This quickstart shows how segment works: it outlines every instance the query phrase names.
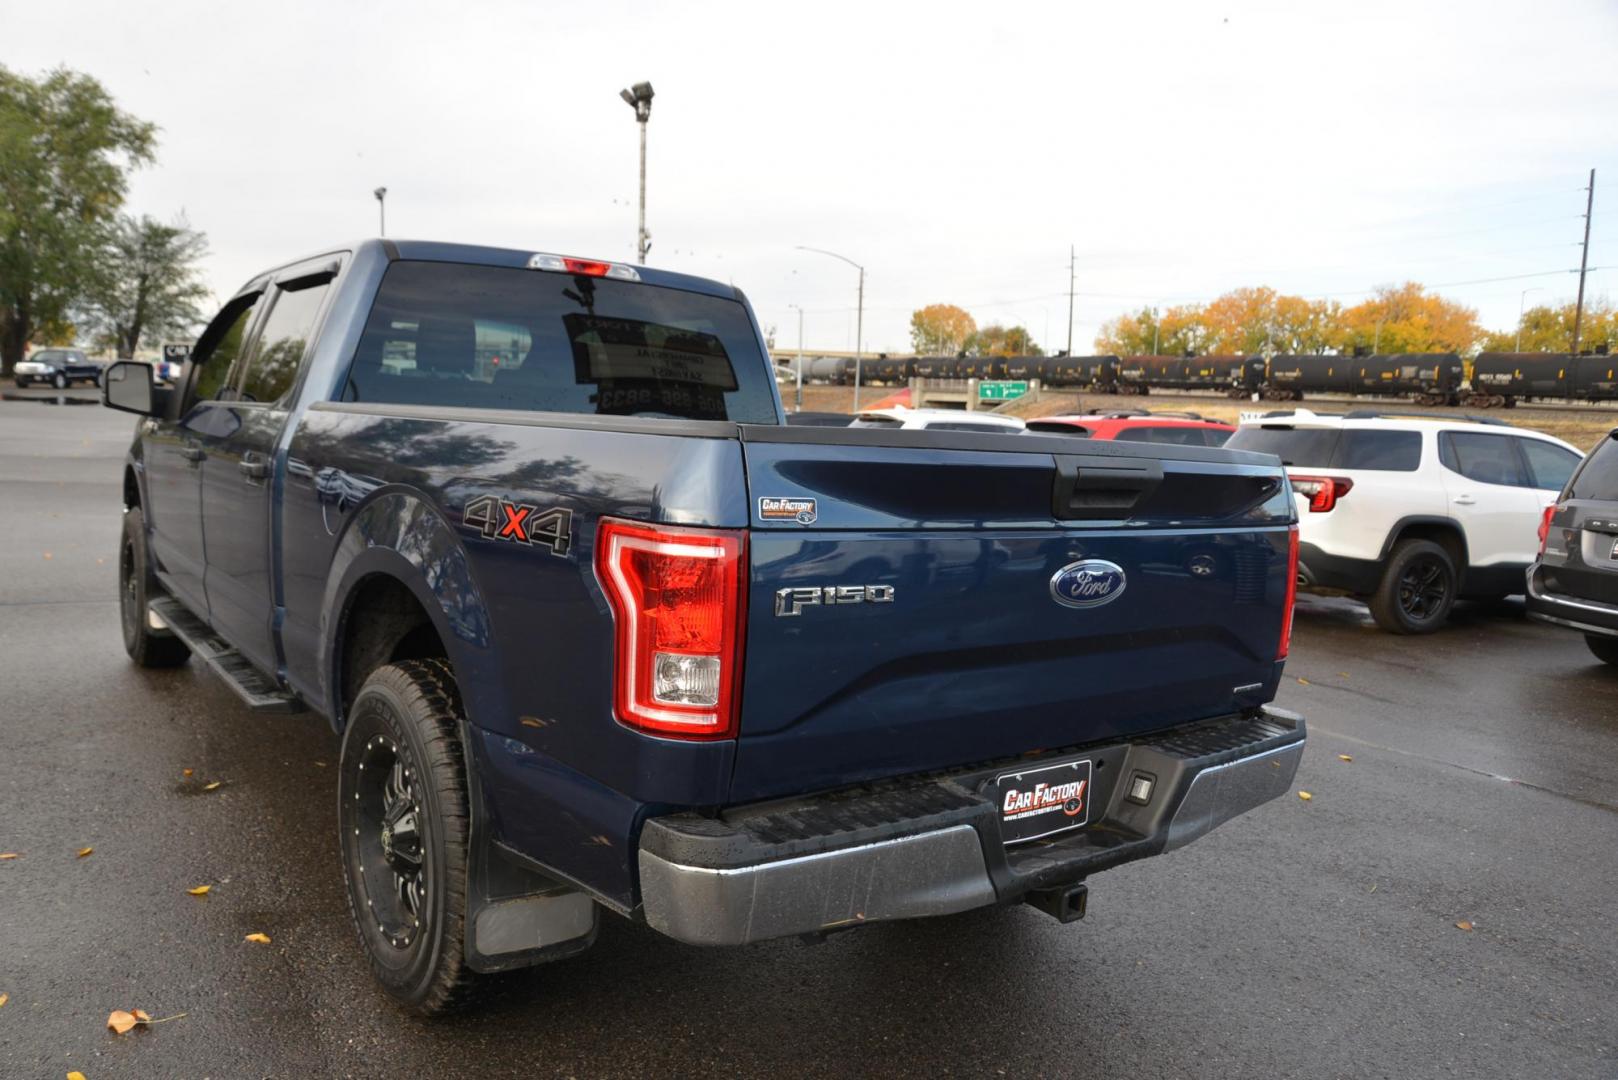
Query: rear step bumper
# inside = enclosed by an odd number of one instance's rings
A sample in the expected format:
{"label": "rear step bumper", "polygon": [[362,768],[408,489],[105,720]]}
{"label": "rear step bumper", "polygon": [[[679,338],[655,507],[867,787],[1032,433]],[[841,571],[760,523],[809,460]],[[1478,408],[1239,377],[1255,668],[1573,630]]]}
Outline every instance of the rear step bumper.
{"label": "rear step bumper", "polygon": [[1545,591],[1540,576],[1539,567],[1536,563],[1527,574],[1526,601],[1527,612],[1532,618],[1592,634],[1607,636],[1618,636],[1618,606],[1587,599],[1567,596]]}
{"label": "rear step bumper", "polygon": [[[1182,846],[1291,788],[1307,735],[1302,717],[1268,706],[1257,712],[1204,721],[1123,742],[1021,760],[1030,770],[1048,761],[1085,757],[1093,762],[1092,819],[1086,827],[1008,847],[1000,840],[999,806],[981,790],[1007,771],[1006,764],[725,811],[717,819],[689,813],[647,820],[639,851],[641,907],[649,926],[691,944],[737,944],[898,919],[947,914],[1022,899],[1031,891],[1070,885],[1099,870]],[[1129,798],[1139,776],[1152,782],[1145,802]]]}

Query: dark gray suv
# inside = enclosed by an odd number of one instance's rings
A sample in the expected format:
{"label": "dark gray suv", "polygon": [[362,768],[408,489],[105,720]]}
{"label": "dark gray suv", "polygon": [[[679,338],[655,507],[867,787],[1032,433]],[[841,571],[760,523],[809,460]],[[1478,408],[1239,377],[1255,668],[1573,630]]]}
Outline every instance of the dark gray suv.
{"label": "dark gray suv", "polygon": [[1591,652],[1605,663],[1618,665],[1618,430],[1613,431],[1594,448],[1568,482],[1557,502],[1546,510],[1540,528],[1541,552],[1528,571],[1527,606],[1531,617],[1583,632]]}

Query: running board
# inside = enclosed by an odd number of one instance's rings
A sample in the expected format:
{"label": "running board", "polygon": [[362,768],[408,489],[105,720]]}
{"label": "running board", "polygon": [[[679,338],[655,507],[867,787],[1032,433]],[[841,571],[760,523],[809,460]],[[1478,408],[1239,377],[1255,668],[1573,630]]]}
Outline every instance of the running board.
{"label": "running board", "polygon": [[305,706],[299,698],[262,673],[235,649],[218,636],[180,602],[169,596],[156,596],[149,600],[149,610],[177,637],[229,685],[250,709],[260,712],[293,713],[305,711]]}

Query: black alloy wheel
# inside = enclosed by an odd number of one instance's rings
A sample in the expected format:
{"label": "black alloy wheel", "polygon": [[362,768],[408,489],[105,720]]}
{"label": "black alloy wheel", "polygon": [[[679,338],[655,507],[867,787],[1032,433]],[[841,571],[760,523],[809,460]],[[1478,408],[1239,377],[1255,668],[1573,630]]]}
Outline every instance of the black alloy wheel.
{"label": "black alloy wheel", "polygon": [[1458,576],[1449,552],[1436,542],[1420,539],[1406,539],[1395,545],[1387,561],[1379,587],[1369,601],[1370,610],[1377,624],[1386,631],[1404,634],[1430,633],[1438,629],[1446,620],[1458,592]]}
{"label": "black alloy wheel", "polygon": [[348,709],[339,772],[339,840],[351,916],[376,979],[396,1001],[421,1014],[434,1015],[465,1003],[477,977],[466,964],[467,856],[470,816],[461,734],[463,707],[450,665],[440,658],[384,664],[367,678]]}
{"label": "black alloy wheel", "polygon": [[1449,597],[1449,584],[1447,570],[1438,560],[1429,556],[1413,560],[1406,565],[1399,579],[1397,595],[1401,609],[1412,621],[1421,622],[1429,620],[1438,612],[1446,608]]}

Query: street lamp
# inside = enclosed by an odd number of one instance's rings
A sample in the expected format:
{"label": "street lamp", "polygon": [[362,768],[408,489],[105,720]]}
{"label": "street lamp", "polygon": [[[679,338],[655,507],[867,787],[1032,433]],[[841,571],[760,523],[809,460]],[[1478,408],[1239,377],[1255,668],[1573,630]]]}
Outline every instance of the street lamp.
{"label": "street lamp", "polygon": [[1526,295],[1531,292],[1544,291],[1542,287],[1533,287],[1523,290],[1520,295],[1519,310],[1519,320],[1517,325],[1516,344],[1515,351],[1520,353],[1524,314],[1524,306]]}
{"label": "street lamp", "polygon": [[373,194],[379,204],[379,235],[385,237],[385,199],[388,189],[384,186],[375,187]]}
{"label": "street lamp", "polygon": [[620,90],[620,97],[634,109],[640,129],[640,170],[639,221],[637,237],[638,260],[641,265],[645,264],[650,245],[649,234],[646,228],[646,161],[647,127],[654,92],[650,82],[639,82],[629,89]]}
{"label": "street lamp", "polygon": [[803,310],[799,304],[788,304],[789,308],[796,310],[798,314],[798,344],[796,364],[796,395],[795,411],[802,412],[804,344],[803,315]]}
{"label": "street lamp", "polygon": [[856,413],[859,409],[862,366],[863,336],[863,289],[865,268],[846,256],[823,249],[798,244],[797,249],[826,255],[840,260],[856,268],[859,274],[856,338],[856,363],[853,408]]}

